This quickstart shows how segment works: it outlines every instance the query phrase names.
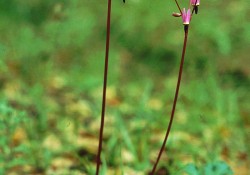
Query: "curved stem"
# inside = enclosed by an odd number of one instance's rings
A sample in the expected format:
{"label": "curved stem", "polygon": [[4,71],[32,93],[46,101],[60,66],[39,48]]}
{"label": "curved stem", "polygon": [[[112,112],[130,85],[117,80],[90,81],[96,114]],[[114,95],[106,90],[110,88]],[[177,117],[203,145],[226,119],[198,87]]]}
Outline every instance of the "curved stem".
{"label": "curved stem", "polygon": [[185,34],[183,48],[182,52],[182,56],[180,65],[178,79],[176,87],[175,95],[173,104],[172,109],[170,120],[166,133],[162,146],[159,153],[156,161],[150,174],[150,175],[154,175],[155,172],[159,161],[163,152],[165,148],[166,143],[171,129],[173,120],[174,118],[175,110],[177,102],[179,90],[182,76],[183,67],[185,55],[187,41],[188,35],[188,25],[184,25]]}
{"label": "curved stem", "polygon": [[104,122],[105,116],[106,98],[106,90],[107,84],[108,66],[109,50],[110,32],[110,27],[111,9],[111,0],[108,0],[108,4],[107,21],[107,25],[106,42],[105,60],[104,76],[103,89],[102,107],[101,118],[101,120],[99,134],[99,141],[98,152],[96,162],[96,175],[100,174],[99,173],[99,170],[101,162],[101,158],[102,142],[103,138]]}

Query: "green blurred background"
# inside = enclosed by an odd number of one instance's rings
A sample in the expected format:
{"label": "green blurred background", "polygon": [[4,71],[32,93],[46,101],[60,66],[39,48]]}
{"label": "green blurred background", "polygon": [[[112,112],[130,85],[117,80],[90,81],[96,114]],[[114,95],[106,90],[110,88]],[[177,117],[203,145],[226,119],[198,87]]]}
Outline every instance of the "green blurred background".
{"label": "green blurred background", "polygon": [[[0,174],[56,174],[60,175],[77,174],[93,174],[95,170],[95,160],[97,149],[101,106],[106,30],[107,0],[0,0],[0,159]],[[248,175],[249,170],[250,110],[249,95],[250,81],[249,57],[250,43],[249,2],[245,0],[211,1],[201,1],[198,15],[194,15],[190,28],[183,78],[173,126],[167,145],[167,150],[162,157],[157,174],[166,174],[215,175],[225,174]],[[111,26],[110,60],[107,99],[106,124],[104,138],[102,174],[123,174],[134,175],[147,174],[151,169],[160,148],[169,120],[174,94],[183,41],[183,28],[181,18],[175,18],[170,15],[178,11],[173,0],[127,0],[126,5],[120,0],[113,0]],[[181,7],[188,7],[188,1],[180,0]]]}

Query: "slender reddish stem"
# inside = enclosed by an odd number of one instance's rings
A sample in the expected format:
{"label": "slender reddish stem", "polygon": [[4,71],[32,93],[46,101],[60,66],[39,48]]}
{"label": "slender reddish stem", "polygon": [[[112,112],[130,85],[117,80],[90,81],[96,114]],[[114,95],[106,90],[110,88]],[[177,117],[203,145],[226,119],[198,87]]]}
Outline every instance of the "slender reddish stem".
{"label": "slender reddish stem", "polygon": [[178,79],[176,87],[175,95],[173,104],[172,109],[170,120],[166,133],[162,146],[160,150],[156,161],[150,174],[150,175],[154,175],[155,172],[159,161],[163,152],[165,148],[166,143],[171,129],[172,123],[174,118],[175,110],[177,102],[179,90],[182,76],[183,67],[185,55],[187,41],[188,35],[188,25],[186,25],[184,26],[185,34],[183,47],[182,54],[182,56],[179,71]]}
{"label": "slender reddish stem", "polygon": [[99,175],[99,170],[101,162],[101,158],[102,144],[103,138],[104,124],[105,116],[106,98],[106,91],[107,83],[108,67],[109,51],[110,33],[110,27],[111,9],[111,0],[108,0],[108,4],[107,21],[107,25],[106,42],[105,60],[104,76],[103,87],[102,110],[101,115],[101,120],[99,134],[99,141],[98,152],[96,162],[96,175]]}
{"label": "slender reddish stem", "polygon": [[178,0],[175,0],[175,2],[181,14],[182,14],[182,12],[178,2],[176,1]]}

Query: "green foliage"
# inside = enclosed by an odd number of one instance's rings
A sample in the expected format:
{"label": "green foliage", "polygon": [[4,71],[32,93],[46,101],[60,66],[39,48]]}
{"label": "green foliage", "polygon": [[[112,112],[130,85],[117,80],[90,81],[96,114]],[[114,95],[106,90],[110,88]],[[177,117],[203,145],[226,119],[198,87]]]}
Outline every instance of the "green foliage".
{"label": "green foliage", "polygon": [[[37,136],[41,138],[42,134],[38,134],[39,129],[35,130],[35,124],[27,114],[25,111],[16,110],[12,107],[5,101],[0,101],[0,148],[1,156],[0,158],[1,162],[0,171],[4,173],[11,172],[14,167],[30,166],[34,166],[37,168],[43,169],[48,166],[51,158],[51,151],[39,146],[41,144],[34,140]],[[41,162],[41,156],[44,159]],[[26,139],[30,139],[26,141]]]}
{"label": "green foliage", "polygon": [[216,162],[211,162],[206,164],[202,167],[198,168],[193,164],[189,164],[184,168],[184,172],[185,172],[189,175],[222,175],[232,175],[233,173],[229,166],[224,162],[220,161],[214,161]]}
{"label": "green foliage", "polygon": [[14,142],[14,136],[17,131],[18,128],[26,126],[25,125],[25,123],[29,122],[27,116],[24,112],[16,110],[7,105],[5,101],[0,101],[0,150],[1,154],[0,158],[1,162],[0,171],[3,174],[8,170],[13,167],[21,165],[25,165],[29,162],[21,157],[15,156],[18,154],[27,154],[29,150],[29,147],[25,144],[21,144],[17,146],[13,146]]}

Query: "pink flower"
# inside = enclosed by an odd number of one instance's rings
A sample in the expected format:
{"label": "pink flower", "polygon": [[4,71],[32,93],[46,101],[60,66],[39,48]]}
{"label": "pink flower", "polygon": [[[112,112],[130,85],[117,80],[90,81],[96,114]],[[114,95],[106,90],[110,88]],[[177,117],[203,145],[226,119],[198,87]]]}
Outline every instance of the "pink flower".
{"label": "pink flower", "polygon": [[185,7],[182,12],[182,16],[183,24],[185,25],[189,25],[191,17],[191,13],[189,8],[186,13]]}
{"label": "pink flower", "polygon": [[190,1],[192,6],[199,6],[200,4],[200,0],[192,0]]}

